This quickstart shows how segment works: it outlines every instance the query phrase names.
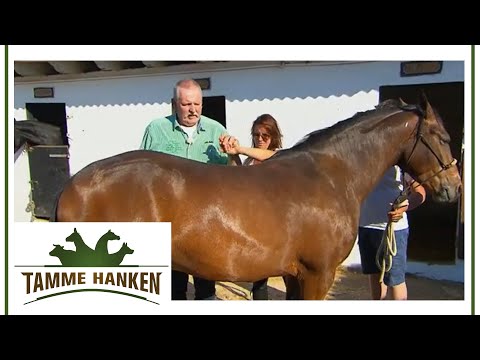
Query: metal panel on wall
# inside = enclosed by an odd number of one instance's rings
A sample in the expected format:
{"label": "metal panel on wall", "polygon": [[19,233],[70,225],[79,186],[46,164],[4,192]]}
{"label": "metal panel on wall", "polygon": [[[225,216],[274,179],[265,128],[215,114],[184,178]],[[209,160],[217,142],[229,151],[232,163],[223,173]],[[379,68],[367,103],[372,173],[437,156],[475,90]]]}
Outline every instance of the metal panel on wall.
{"label": "metal panel on wall", "polygon": [[56,198],[63,186],[70,176],[68,156],[68,146],[62,145],[53,145],[43,146],[29,147],[29,164],[31,181],[33,208],[33,215],[38,218],[49,219],[52,214]]}

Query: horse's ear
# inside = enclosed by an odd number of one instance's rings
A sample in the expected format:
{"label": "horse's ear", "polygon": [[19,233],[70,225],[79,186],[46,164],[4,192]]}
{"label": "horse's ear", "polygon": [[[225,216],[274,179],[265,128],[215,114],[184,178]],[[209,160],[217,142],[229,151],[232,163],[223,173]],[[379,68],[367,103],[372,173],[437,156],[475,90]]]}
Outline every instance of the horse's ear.
{"label": "horse's ear", "polygon": [[77,231],[75,227],[74,229],[74,233],[77,233]]}
{"label": "horse's ear", "polygon": [[402,107],[404,107],[408,105],[402,98],[399,98],[399,101]]}
{"label": "horse's ear", "polygon": [[425,119],[434,119],[435,117],[435,115],[433,109],[430,104],[424,91],[422,91],[421,96],[420,104],[423,111],[425,115]]}

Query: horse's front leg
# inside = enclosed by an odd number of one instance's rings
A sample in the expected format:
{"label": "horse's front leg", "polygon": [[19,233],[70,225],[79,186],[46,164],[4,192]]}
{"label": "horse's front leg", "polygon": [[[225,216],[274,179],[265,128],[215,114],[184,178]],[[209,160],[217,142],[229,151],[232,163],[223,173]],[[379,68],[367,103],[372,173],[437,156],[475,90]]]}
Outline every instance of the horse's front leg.
{"label": "horse's front leg", "polygon": [[329,290],[334,282],[336,270],[335,267],[331,269],[324,269],[320,272],[316,271],[308,271],[304,273],[303,278],[301,282],[301,291],[303,294],[303,300],[324,300],[327,295]]}

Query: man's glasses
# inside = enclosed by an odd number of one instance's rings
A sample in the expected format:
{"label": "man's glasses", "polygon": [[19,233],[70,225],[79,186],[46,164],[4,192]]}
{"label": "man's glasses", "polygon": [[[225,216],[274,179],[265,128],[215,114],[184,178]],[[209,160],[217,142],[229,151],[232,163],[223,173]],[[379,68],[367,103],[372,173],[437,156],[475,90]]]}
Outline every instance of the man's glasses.
{"label": "man's glasses", "polygon": [[262,137],[263,141],[267,141],[272,137],[267,133],[263,133],[255,132],[254,134],[253,132],[253,137],[256,138]]}

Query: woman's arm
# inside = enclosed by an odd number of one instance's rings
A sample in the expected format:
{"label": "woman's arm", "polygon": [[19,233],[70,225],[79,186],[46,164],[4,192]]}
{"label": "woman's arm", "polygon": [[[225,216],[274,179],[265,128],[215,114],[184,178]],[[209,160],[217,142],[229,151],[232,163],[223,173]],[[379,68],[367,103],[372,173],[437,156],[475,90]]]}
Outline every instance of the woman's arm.
{"label": "woman's arm", "polygon": [[408,210],[413,210],[424,202],[426,198],[426,191],[424,187],[417,182],[407,174],[405,174],[405,180],[409,187],[410,185],[410,191],[408,194],[408,199],[409,203],[407,211]]}
{"label": "woman's arm", "polygon": [[269,158],[274,154],[275,154],[276,150],[272,150],[256,148],[240,146],[239,142],[235,137],[228,135],[222,135],[219,139],[221,150],[226,153],[230,155],[244,155],[252,158],[259,161],[263,161]]}
{"label": "woman's arm", "polygon": [[237,152],[238,150],[238,154],[245,155],[259,161],[263,161],[271,157],[276,151],[272,150],[256,148],[238,146],[235,148]]}
{"label": "woman's arm", "polygon": [[405,174],[405,180],[406,184],[410,187],[410,191],[408,192],[407,199],[405,200],[394,209],[388,212],[388,216],[393,222],[397,222],[403,217],[403,213],[414,209],[419,206],[425,201],[426,197],[426,191],[424,187],[417,182],[407,174]]}

